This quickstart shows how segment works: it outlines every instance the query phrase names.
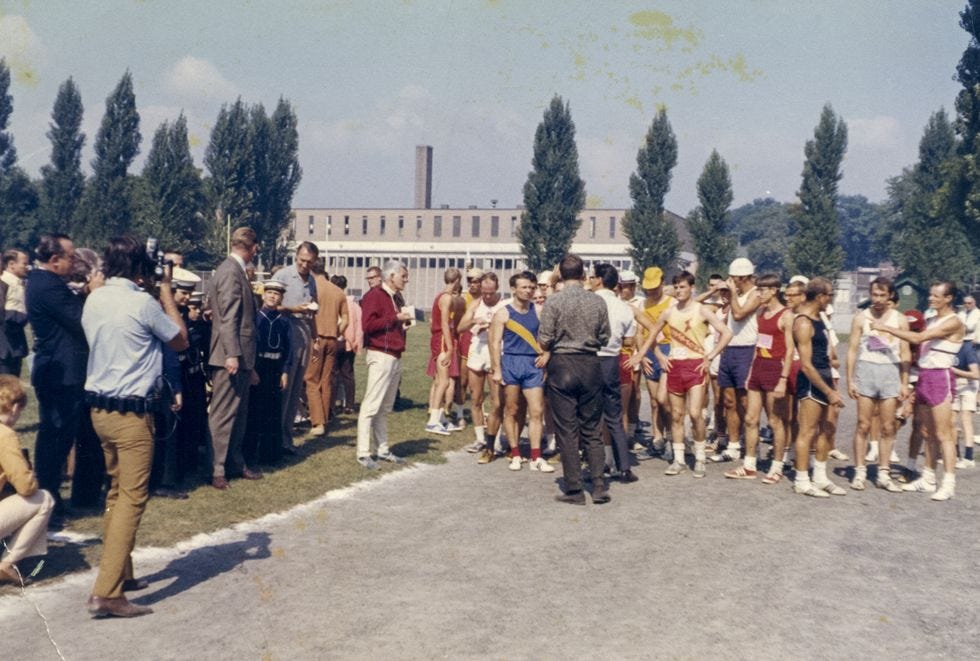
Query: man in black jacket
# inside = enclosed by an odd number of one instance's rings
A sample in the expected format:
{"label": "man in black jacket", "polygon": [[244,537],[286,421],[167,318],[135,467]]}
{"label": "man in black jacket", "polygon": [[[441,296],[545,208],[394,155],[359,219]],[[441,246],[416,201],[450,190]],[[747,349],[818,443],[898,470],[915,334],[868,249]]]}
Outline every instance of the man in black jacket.
{"label": "man in black jacket", "polygon": [[31,379],[39,405],[39,427],[36,439],[36,473],[40,487],[50,492],[57,499],[53,522],[64,515],[64,506],[59,494],[63,467],[75,438],[83,408],[88,348],[81,324],[82,300],[71,291],[62,278],[71,270],[74,251],[73,242],[65,234],[43,235],[35,251],[36,268],[28,273],[25,293],[27,313],[34,335],[34,357]]}

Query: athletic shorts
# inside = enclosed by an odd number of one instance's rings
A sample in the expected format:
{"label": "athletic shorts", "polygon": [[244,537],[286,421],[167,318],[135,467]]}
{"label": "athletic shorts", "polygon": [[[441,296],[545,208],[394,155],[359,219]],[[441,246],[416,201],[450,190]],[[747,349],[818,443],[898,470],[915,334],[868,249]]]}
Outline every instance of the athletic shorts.
{"label": "athletic shorts", "polygon": [[[435,378],[437,373],[437,364],[438,356],[441,351],[442,345],[441,335],[433,335],[430,344],[430,359],[428,364],[426,373],[431,378]],[[450,351],[450,358],[449,375],[452,379],[458,377],[460,373],[460,362],[458,353],[454,346]]]}
{"label": "athletic shorts", "polygon": [[755,352],[755,345],[751,346],[742,346],[728,347],[722,352],[718,375],[718,383],[720,388],[728,388],[745,389]]}
{"label": "athletic shorts", "polygon": [[876,363],[865,361],[858,361],[855,366],[855,377],[857,392],[863,397],[880,400],[896,398],[900,395],[901,378],[899,365],[894,363]]}
{"label": "athletic shorts", "polygon": [[751,366],[749,375],[746,386],[748,390],[760,392],[773,392],[778,385],[782,372],[783,359],[767,358],[756,356]]}
{"label": "athletic shorts", "polygon": [[795,396],[797,385],[797,379],[800,372],[800,362],[798,359],[792,361],[787,387],[787,392]]}
{"label": "athletic shorts", "polygon": [[472,333],[467,331],[459,334],[458,343],[457,342],[458,355],[465,360],[468,356],[469,351],[472,340]]}
{"label": "athletic shorts", "polygon": [[[796,394],[797,400],[810,399],[824,406],[828,406],[829,402],[825,394],[810,382],[810,380],[801,369],[797,377],[796,386]],[[830,368],[818,370],[820,376],[827,385],[833,384],[833,379],[832,372]]]}
{"label": "athletic shorts", "polygon": [[542,388],[544,384],[544,370],[535,366],[536,355],[510,355],[504,354],[502,358],[502,366],[501,364],[503,382],[505,386],[519,386],[523,389]]}
{"label": "athletic shorts", "polygon": [[934,407],[946,402],[953,401],[955,390],[954,376],[951,370],[944,368],[918,368],[918,379],[916,383],[916,401],[927,406]]}
{"label": "athletic shorts", "polygon": [[474,342],[470,345],[469,354],[466,361],[466,365],[468,369],[479,372],[489,372],[491,368],[491,364],[489,346],[478,342]]}
{"label": "athletic shorts", "polygon": [[[646,377],[655,382],[659,381],[663,373],[662,369],[659,362],[656,357],[653,349],[649,349],[646,356],[650,361],[652,365],[652,374]],[[665,356],[669,355],[670,345],[666,344],[664,345],[659,345],[660,350]]]}
{"label": "athletic shorts", "polygon": [[952,407],[954,411],[963,411],[976,412],[977,408],[978,382],[975,380],[956,377],[956,397],[954,398]]}
{"label": "athletic shorts", "polygon": [[684,394],[695,387],[704,385],[706,376],[698,368],[703,365],[703,358],[695,358],[693,359],[676,359],[671,361],[670,370],[667,374],[667,380],[668,392],[676,394]]}
{"label": "athletic shorts", "polygon": [[619,381],[620,385],[629,385],[633,383],[633,377],[634,371],[630,368],[628,362],[631,356],[623,354],[619,354]]}

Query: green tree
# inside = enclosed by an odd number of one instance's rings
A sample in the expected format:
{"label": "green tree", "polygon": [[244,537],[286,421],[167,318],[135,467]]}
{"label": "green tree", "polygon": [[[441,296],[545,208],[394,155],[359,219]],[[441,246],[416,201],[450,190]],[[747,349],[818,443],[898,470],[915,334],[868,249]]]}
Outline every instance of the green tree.
{"label": "green tree", "polygon": [[525,210],[518,231],[518,239],[531,270],[539,271],[553,267],[569,250],[581,221],[578,215],[585,203],[585,183],[579,176],[578,157],[575,141],[575,129],[568,104],[556,95],[545,112],[535,134],[532,163],[533,169],[529,174],[523,190]]}
{"label": "green tree", "polygon": [[732,231],[741,245],[745,248],[746,254],[756,267],[757,273],[772,272],[785,279],[789,275],[786,259],[789,249],[789,230],[791,222],[792,205],[779,202],[771,198],[755,200],[732,211],[731,216]]}
{"label": "green tree", "polygon": [[844,251],[841,245],[841,229],[836,207],[838,184],[842,176],[841,165],[847,148],[847,129],[844,121],[835,114],[829,103],[823,109],[812,140],[808,140],[805,146],[805,159],[801,187],[798,193],[800,204],[794,219],[794,236],[790,247],[789,262],[795,272],[810,276],[822,276],[833,281],[844,265]]}
{"label": "green tree", "polygon": [[[919,159],[915,166],[904,170],[901,175],[890,180],[888,186],[888,199],[884,206],[886,231],[890,255],[905,275],[924,286],[935,279],[949,279],[963,281],[972,275],[974,262],[968,239],[958,219],[948,211],[947,185],[950,163],[958,159],[955,134],[945,112],[941,110],[931,115],[919,144]],[[923,295],[919,306],[926,305]]]}
{"label": "green tree", "polygon": [[230,220],[232,228],[247,225],[251,222],[252,206],[252,179],[254,175],[254,164],[252,154],[249,112],[240,98],[231,106],[223,105],[216,121],[205,153],[204,164],[210,176],[204,181],[208,200],[209,216],[214,219],[214,230],[224,237],[226,230],[225,223]]}
{"label": "green tree", "polygon": [[111,94],[106,98],[106,110],[94,142],[95,158],[92,162],[93,174],[83,198],[80,213],[81,219],[74,233],[80,241],[100,246],[106,239],[132,230],[134,225],[133,210],[133,185],[128,175],[128,170],[139,150],[142,139],[139,130],[140,115],[137,111],[131,75],[127,70]]}
{"label": "green tree", "polygon": [[631,245],[628,251],[635,268],[640,269],[656,265],[668,270],[674,266],[680,247],[680,242],[673,224],[665,214],[664,201],[670,185],[672,175],[671,171],[677,162],[678,152],[677,140],[667,117],[666,109],[661,108],[652,123],[637,156],[637,171],[630,176],[629,189],[633,204],[625,213],[623,219],[623,230]]}
{"label": "green tree", "polygon": [[945,167],[945,184],[941,202],[960,224],[965,235],[972,243],[973,251],[980,251],[980,0],[969,0],[960,15],[960,27],[970,35],[970,41],[957,66],[956,80],[963,86],[955,100],[956,118],[953,126],[959,138],[956,157],[950,160]]}
{"label": "green tree", "polygon": [[72,78],[68,78],[60,87],[55,101],[47,134],[52,146],[50,163],[41,168],[41,188],[42,192],[41,223],[44,230],[66,233],[71,231],[76,213],[84,191],[85,179],[81,169],[81,154],[86,135],[80,131],[84,112],[80,93]]}
{"label": "green tree", "polygon": [[7,130],[10,118],[13,112],[13,97],[9,94],[10,82],[10,71],[5,59],[0,59],[0,246],[6,247],[15,246],[26,248],[33,244],[33,238],[36,234],[34,218],[38,205],[38,197],[36,189],[26,174],[17,164],[17,155],[12,134]]}
{"label": "green tree", "polygon": [[727,164],[717,151],[713,150],[697,182],[697,189],[700,205],[688,216],[687,223],[698,260],[698,283],[701,287],[706,284],[711,273],[723,273],[735,256],[735,241],[732,235],[729,220],[729,211],[733,196],[730,174]]}
{"label": "green tree", "polygon": [[297,115],[287,100],[280,98],[270,120],[272,132],[272,143],[269,158],[269,172],[268,201],[265,206],[267,217],[266,223],[263,229],[267,238],[263,246],[263,260],[268,264],[279,262],[284,258],[286,242],[280,240],[291,225],[292,209],[292,200],[302,178],[302,169],[299,162],[299,140]]}
{"label": "green tree", "polygon": [[209,264],[220,253],[223,247],[210,245],[209,238],[210,221],[205,215],[206,207],[202,180],[191,156],[185,116],[181,114],[172,124],[164,122],[156,130],[143,171],[146,195],[141,196],[140,231],[148,236],[159,237],[161,247],[182,251],[190,264]]}
{"label": "green tree", "polygon": [[863,266],[877,266],[885,256],[886,244],[881,240],[882,220],[879,208],[862,195],[850,196],[841,195],[838,200],[837,208],[841,229],[842,245],[845,256],[844,269],[853,270]]}

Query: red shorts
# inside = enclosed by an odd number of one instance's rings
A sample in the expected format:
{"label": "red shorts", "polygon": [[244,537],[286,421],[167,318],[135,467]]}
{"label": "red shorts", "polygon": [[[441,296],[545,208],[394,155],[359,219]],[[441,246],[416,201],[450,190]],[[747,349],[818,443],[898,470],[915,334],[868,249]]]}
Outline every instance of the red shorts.
{"label": "red shorts", "polygon": [[756,356],[752,364],[746,386],[748,390],[763,392],[773,392],[777,386],[781,376],[783,359],[765,358]]}
{"label": "red shorts", "polygon": [[670,361],[670,370],[667,375],[668,392],[676,394],[684,394],[693,388],[704,384],[706,379],[705,372],[701,372],[698,368],[702,366],[704,362],[702,358],[676,359]]}
{"label": "red shorts", "polygon": [[457,345],[458,351],[458,355],[464,359],[468,357],[470,345],[472,340],[472,334],[468,331],[459,334]]}
{"label": "red shorts", "polygon": [[629,367],[628,363],[630,356],[623,354],[619,354],[619,381],[620,385],[629,385],[633,383],[633,370]]}
{"label": "red shorts", "polygon": [[[427,375],[431,378],[435,378],[437,373],[437,364],[438,356],[442,349],[442,333],[432,335],[430,342],[430,358],[427,369]],[[455,378],[459,376],[459,354],[451,348],[450,351],[450,359],[449,374],[451,378]]]}

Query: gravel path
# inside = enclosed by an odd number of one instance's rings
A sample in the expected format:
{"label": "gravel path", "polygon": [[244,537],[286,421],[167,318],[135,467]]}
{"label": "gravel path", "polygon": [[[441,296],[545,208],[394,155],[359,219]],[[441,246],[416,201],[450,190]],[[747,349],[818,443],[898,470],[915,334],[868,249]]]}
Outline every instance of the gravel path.
{"label": "gravel path", "polygon": [[[471,455],[454,452],[446,465],[414,467],[327,496],[297,509],[167,549],[139,550],[136,570],[153,584],[133,601],[154,606],[155,614],[133,620],[90,620],[83,606],[95,574],[91,571],[0,600],[6,659],[47,659],[66,659],[305,658],[671,658],[686,659],[849,658],[976,658],[979,592],[973,570],[980,551],[977,532],[980,472],[962,472],[955,499],[942,505],[918,494],[889,494],[875,489],[822,501],[793,495],[787,480],[773,487],[723,479],[724,466],[710,465],[706,480],[664,476],[660,459],[640,463],[638,484],[612,486],[610,505],[578,507],[554,503],[554,475],[508,471],[503,460],[479,467]],[[848,453],[854,422],[852,404],[844,416],[839,437]]]}

